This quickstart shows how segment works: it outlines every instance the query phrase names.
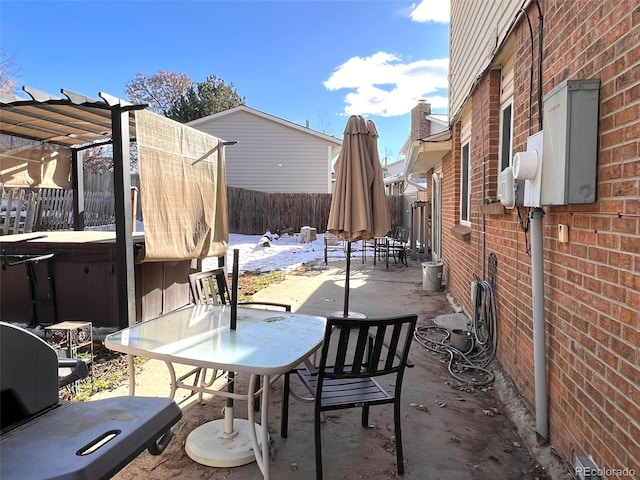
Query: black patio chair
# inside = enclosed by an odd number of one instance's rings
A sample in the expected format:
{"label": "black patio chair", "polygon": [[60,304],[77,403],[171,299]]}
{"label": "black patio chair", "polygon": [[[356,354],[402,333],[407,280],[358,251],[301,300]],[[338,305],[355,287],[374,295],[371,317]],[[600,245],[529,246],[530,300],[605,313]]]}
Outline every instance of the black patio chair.
{"label": "black patio chair", "polygon": [[[376,405],[394,404],[394,428],[395,432],[397,469],[399,476],[404,474],[403,450],[402,446],[400,400],[404,372],[408,364],[408,356],[418,315],[407,315],[394,317],[374,319],[360,319],[328,318],[318,369],[300,368],[294,371],[314,398],[314,422],[316,469],[316,479],[322,480],[321,412],[358,407],[362,408],[361,425],[367,429],[369,408]],[[281,435],[284,439],[288,436],[288,419],[290,384],[290,372],[285,377],[282,404]],[[376,379],[386,378],[394,388],[388,392]]]}
{"label": "black patio chair", "polygon": [[324,236],[324,262],[326,266],[328,263],[328,251],[341,251],[346,257],[346,245],[345,240],[341,239],[337,236],[327,231]]}
{"label": "black patio chair", "polygon": [[408,233],[407,229],[401,226],[397,226],[394,231],[393,236],[387,237],[386,246],[386,263],[387,269],[389,264],[389,257],[393,257],[394,263],[398,263],[398,261],[408,267],[407,257],[408,251]]}

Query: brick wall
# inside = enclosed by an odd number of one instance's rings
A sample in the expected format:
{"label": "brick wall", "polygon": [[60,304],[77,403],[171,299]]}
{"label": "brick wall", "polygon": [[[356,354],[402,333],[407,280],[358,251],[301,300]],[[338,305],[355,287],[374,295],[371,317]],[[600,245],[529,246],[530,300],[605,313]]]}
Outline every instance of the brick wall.
{"label": "brick wall", "polygon": [[[598,466],[611,469],[629,467],[640,475],[640,66],[640,6],[634,1],[606,1],[540,0],[544,21],[543,94],[567,79],[597,78],[601,79],[597,199],[596,204],[544,208],[543,224],[545,307],[549,393],[550,443],[573,464],[575,455],[592,455]],[[530,406],[534,404],[531,284],[531,262],[526,250],[531,236],[523,231],[517,210],[499,212],[484,205],[495,196],[498,165],[499,79],[491,69],[478,81],[472,95],[472,209],[468,239],[463,238],[459,224],[460,140],[459,124],[453,125],[454,150],[443,161],[443,254],[448,287],[470,316],[473,312],[468,290],[474,273],[481,277],[486,256],[494,252],[499,260],[495,294],[498,313],[498,358]],[[512,33],[516,42],[515,82],[513,114],[514,151],[524,151],[527,137],[539,130],[537,66],[537,47],[531,63],[531,40],[526,19],[521,19]],[[569,243],[558,242],[557,224],[569,225]],[[537,43],[538,12],[533,4],[528,10]],[[526,225],[526,211],[522,208],[520,217]],[[531,64],[534,81],[530,86]],[[483,199],[483,161],[485,194]]]}
{"label": "brick wall", "polygon": [[430,122],[426,117],[431,114],[431,105],[424,101],[420,101],[411,111],[411,132],[410,137],[411,141],[414,141],[428,137],[431,133]]}

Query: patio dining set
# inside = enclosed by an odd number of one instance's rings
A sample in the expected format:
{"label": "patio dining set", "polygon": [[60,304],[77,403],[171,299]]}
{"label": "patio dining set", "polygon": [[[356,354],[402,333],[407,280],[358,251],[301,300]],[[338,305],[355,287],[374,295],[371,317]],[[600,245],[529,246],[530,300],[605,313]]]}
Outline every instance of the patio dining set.
{"label": "patio dining set", "polygon": [[[369,407],[393,403],[398,475],[404,473],[401,433],[400,398],[403,375],[417,319],[416,314],[370,319],[329,318],[292,313],[289,305],[267,302],[237,302],[238,277],[235,272],[229,288],[225,269],[191,274],[189,279],[194,303],[184,308],[112,333],[105,338],[105,346],[115,351],[164,361],[170,369],[171,398],[118,397],[103,401],[72,403],[59,399],[57,393],[59,367],[63,367],[52,347],[30,332],[2,322],[2,436],[0,440],[2,478],[43,478],[37,462],[24,462],[24,455],[35,454],[29,446],[36,439],[52,460],[47,464],[45,477],[86,478],[110,478],[146,449],[155,456],[161,454],[171,440],[173,429],[183,414],[173,398],[178,388],[187,389],[201,401],[203,392],[226,398],[224,418],[201,425],[189,434],[185,447],[187,455],[200,464],[216,467],[235,467],[255,461],[264,479],[272,478],[269,459],[269,409],[271,384],[284,376],[285,398],[282,404],[281,437],[288,437],[289,395],[301,399],[290,386],[294,375],[305,386],[314,405],[316,478],[322,479],[321,415],[330,410],[358,407],[362,409],[362,426],[367,428]],[[22,377],[15,374],[34,351],[47,360],[33,365]],[[247,419],[234,418],[233,400],[246,401]],[[38,403],[28,396],[33,389],[47,389],[47,401]],[[173,367],[175,363],[194,367],[186,374],[177,376]],[[390,391],[375,379],[389,377],[395,387]],[[52,430],[61,441],[52,443],[45,439]],[[134,394],[134,370],[130,369],[130,395]],[[249,380],[241,388],[236,379],[245,374]],[[103,414],[105,410],[122,412],[115,416]],[[80,428],[87,418],[91,428]],[[27,404],[30,409],[7,407]],[[87,374],[80,372],[74,381]]]}
{"label": "patio dining set", "polygon": [[[408,233],[406,228],[402,226],[397,226],[387,235],[359,241],[354,243],[359,244],[359,248],[352,248],[352,252],[361,251],[362,264],[366,262],[368,257],[367,252],[371,252],[374,264],[375,266],[379,262],[384,263],[388,269],[391,257],[396,264],[400,263],[407,266],[407,258],[411,248],[408,238]],[[329,251],[338,251],[346,255],[347,253],[347,240],[342,239],[328,231],[324,237],[324,259],[325,265],[328,265]]]}

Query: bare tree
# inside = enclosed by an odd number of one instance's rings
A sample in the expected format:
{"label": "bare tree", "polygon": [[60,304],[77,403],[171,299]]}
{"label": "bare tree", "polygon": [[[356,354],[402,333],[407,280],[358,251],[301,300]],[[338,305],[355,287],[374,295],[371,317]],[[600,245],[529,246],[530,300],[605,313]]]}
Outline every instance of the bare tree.
{"label": "bare tree", "polygon": [[135,79],[125,84],[125,91],[128,96],[130,101],[137,103],[147,103],[152,111],[165,116],[172,109],[175,102],[193,85],[193,81],[186,74],[161,70],[156,73],[148,77],[141,73],[137,73]]}
{"label": "bare tree", "polygon": [[9,55],[0,47],[0,92],[10,94],[14,93],[20,73],[20,68],[17,62],[16,55]]}
{"label": "bare tree", "polygon": [[[94,170],[113,171],[113,148],[111,144],[106,146],[100,146],[88,149],[83,151],[82,160],[84,169]],[[130,170],[133,172],[137,172],[139,167],[137,143],[130,143]]]}
{"label": "bare tree", "polygon": [[323,133],[327,134],[331,126],[331,122],[328,118],[328,112],[325,110],[319,110],[318,112],[319,126],[318,130]]}

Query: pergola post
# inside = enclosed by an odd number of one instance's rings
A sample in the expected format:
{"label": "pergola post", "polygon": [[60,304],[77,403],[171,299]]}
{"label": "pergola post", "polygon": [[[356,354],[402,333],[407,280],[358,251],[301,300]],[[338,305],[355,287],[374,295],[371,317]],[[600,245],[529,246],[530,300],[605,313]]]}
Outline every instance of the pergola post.
{"label": "pergola post", "polygon": [[119,328],[124,328],[136,324],[135,286],[134,257],[131,212],[131,193],[129,140],[130,136],[129,127],[129,110],[118,105],[113,105],[111,109],[112,113],[112,130],[114,174],[115,217],[116,229],[116,263]]}
{"label": "pergola post", "polygon": [[84,201],[84,186],[83,163],[82,159],[83,155],[82,151],[72,149],[72,178],[73,200],[73,213],[74,231],[83,231],[84,229],[85,212]]}

